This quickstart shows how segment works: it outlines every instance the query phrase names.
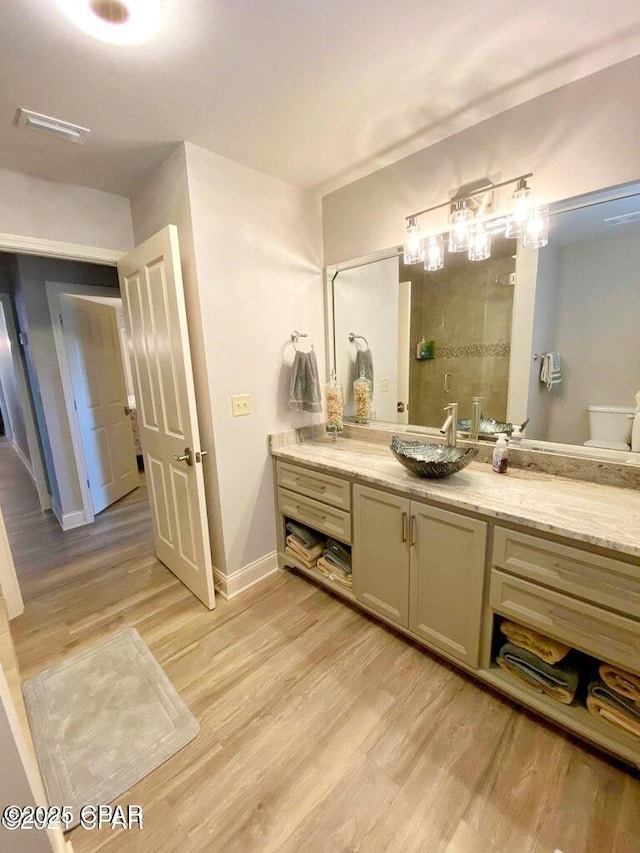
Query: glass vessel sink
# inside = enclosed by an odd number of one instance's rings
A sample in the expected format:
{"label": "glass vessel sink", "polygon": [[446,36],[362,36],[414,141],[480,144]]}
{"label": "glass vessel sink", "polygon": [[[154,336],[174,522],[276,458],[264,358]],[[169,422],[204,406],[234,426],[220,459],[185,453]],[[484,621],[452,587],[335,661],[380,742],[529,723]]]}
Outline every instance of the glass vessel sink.
{"label": "glass vessel sink", "polygon": [[467,448],[463,449],[440,444],[404,440],[394,435],[390,448],[400,463],[411,472],[419,476],[427,478],[445,478],[455,473],[468,465],[478,454],[478,448]]}

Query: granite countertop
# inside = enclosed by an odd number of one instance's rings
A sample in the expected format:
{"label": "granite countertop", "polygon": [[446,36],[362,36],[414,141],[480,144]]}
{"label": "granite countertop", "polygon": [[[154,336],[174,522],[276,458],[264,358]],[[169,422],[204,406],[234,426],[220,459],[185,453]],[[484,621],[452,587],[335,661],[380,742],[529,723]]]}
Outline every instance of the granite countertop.
{"label": "granite countertop", "polygon": [[390,449],[383,445],[341,437],[336,441],[320,438],[290,445],[274,436],[271,440],[271,451],[274,456],[283,460],[310,466],[326,473],[356,478],[363,483],[400,491],[414,497],[433,499],[443,505],[473,511],[485,515],[640,558],[640,491],[632,489],[574,480],[563,477],[513,468],[502,475],[496,474],[488,464],[473,462],[463,470],[444,480],[429,480],[412,475],[395,459]]}

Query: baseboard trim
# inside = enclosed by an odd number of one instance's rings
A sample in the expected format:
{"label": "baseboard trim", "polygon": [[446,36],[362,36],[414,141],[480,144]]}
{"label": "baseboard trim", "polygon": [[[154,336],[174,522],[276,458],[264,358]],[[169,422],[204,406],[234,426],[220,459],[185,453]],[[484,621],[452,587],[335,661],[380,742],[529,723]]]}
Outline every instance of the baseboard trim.
{"label": "baseboard trim", "polygon": [[35,476],[30,462],[15,440],[12,440],[12,444],[13,448],[19,457],[26,469],[34,483],[36,483]]}
{"label": "baseboard trim", "polygon": [[62,520],[56,512],[56,515],[62,526],[63,530],[70,530],[84,525],[89,523],[86,518],[84,511],[80,510],[62,515]]}
{"label": "baseboard trim", "polygon": [[278,563],[277,552],[274,551],[230,574],[225,574],[217,569],[213,570],[215,589],[223,598],[228,599],[232,598],[278,570]]}

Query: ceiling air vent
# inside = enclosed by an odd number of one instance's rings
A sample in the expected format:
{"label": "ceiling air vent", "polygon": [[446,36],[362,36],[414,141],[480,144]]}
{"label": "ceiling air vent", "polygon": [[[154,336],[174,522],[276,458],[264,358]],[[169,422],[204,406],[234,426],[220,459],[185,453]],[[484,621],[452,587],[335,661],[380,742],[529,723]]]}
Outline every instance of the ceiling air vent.
{"label": "ceiling air vent", "polygon": [[17,125],[40,132],[45,133],[79,144],[83,144],[90,131],[88,128],[82,127],[22,108],[19,108],[17,118]]}
{"label": "ceiling air vent", "polygon": [[640,222],[640,211],[634,211],[628,213],[616,216],[605,218],[604,221],[610,227]]}

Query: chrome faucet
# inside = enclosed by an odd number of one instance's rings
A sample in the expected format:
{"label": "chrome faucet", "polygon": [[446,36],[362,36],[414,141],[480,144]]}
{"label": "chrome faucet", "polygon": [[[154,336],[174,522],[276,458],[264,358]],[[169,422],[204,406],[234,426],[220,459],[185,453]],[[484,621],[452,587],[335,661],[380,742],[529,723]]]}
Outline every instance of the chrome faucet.
{"label": "chrome faucet", "polygon": [[480,430],[481,414],[481,405],[484,397],[480,396],[475,396],[472,401],[472,410],[469,437],[472,440],[478,440]]}
{"label": "chrome faucet", "polygon": [[446,438],[446,444],[449,446],[456,447],[458,413],[458,403],[453,402],[444,407],[444,411],[449,412],[440,431]]}

